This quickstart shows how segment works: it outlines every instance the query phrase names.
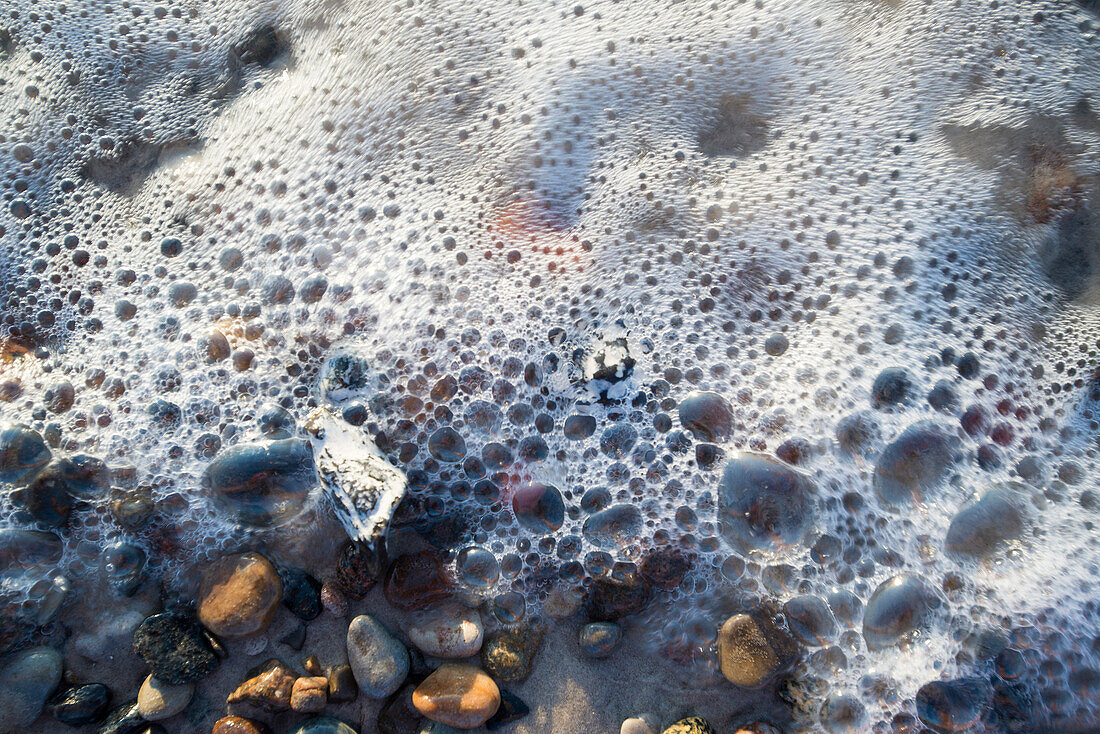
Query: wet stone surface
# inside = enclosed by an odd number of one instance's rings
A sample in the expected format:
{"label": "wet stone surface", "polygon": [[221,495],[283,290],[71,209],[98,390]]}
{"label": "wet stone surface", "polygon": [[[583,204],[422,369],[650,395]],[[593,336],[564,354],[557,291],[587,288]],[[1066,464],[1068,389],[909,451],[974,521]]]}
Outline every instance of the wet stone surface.
{"label": "wet stone surface", "polygon": [[152,616],[143,621],[134,634],[133,643],[134,649],[143,659],[157,678],[169,684],[191,683],[202,679],[218,666],[219,661],[197,622],[193,619],[182,615],[167,612]]}

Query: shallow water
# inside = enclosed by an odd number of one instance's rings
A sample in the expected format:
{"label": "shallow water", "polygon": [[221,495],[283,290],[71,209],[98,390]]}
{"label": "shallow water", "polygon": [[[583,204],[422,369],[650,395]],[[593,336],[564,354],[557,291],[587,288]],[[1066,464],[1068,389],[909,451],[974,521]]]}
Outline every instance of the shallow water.
{"label": "shallow water", "polygon": [[[410,481],[391,532],[418,534],[450,552],[469,591],[505,617],[537,613],[553,594],[603,578],[630,579],[656,548],[686,560],[691,570],[634,618],[641,648],[674,662],[688,688],[729,695],[717,663],[716,629],[731,613],[768,606],[802,642],[802,659],[783,691],[799,727],[901,730],[914,715],[936,726],[930,681],[978,681],[960,695],[979,709],[974,726],[995,731],[1093,725],[1097,715],[1096,523],[1100,232],[1093,214],[1100,170],[1100,21],[1089,3],[899,2],[346,2],[66,3],[14,1],[0,20],[0,165],[4,360],[0,418],[41,435],[53,458],[93,456],[107,465],[63,465],[62,493],[39,472],[47,457],[29,432],[19,458],[4,443],[5,525],[59,532],[64,550],[25,551],[4,577],[4,592],[33,616],[55,570],[74,578],[101,567],[103,548],[123,540],[142,550],[171,595],[187,596],[189,566],[250,543],[290,544],[330,516],[298,427],[320,405],[360,429]],[[129,528],[117,503],[153,502],[172,534]],[[228,477],[245,453],[273,472],[261,487]],[[1018,651],[1027,665],[1019,677],[998,669]]]}

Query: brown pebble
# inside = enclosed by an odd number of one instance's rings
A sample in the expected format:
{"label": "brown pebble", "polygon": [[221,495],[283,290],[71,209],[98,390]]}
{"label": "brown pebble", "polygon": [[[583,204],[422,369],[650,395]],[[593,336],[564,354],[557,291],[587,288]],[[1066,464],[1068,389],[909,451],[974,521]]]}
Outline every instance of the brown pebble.
{"label": "brown pebble", "polygon": [[444,569],[443,563],[439,555],[432,551],[423,551],[418,553],[403,555],[394,560],[387,572],[383,587],[385,597],[392,606],[403,611],[418,611],[449,597],[454,585]]}
{"label": "brown pebble", "polygon": [[303,667],[311,676],[322,676],[324,673],[320,661],[316,655],[310,655],[303,660]]}
{"label": "brown pebble", "polygon": [[264,630],[271,622],[283,593],[282,583],[274,566],[257,552],[225,556],[213,562],[205,571],[200,589],[198,615],[203,625],[215,634],[225,637],[238,637],[250,635]]}
{"label": "brown pebble", "polygon": [[226,716],[215,722],[212,730],[212,734],[270,734],[270,728],[264,723],[236,716]]}
{"label": "brown pebble", "polygon": [[344,594],[332,580],[327,580],[323,582],[321,592],[321,602],[325,611],[338,618],[345,618],[348,613],[348,602]]}
{"label": "brown pebble", "polygon": [[342,664],[327,668],[326,675],[328,682],[328,696],[330,701],[337,702],[346,702],[354,700],[358,697],[359,692],[357,683],[350,665]]}
{"label": "brown pebble", "polygon": [[247,703],[271,712],[285,711],[291,708],[291,694],[294,682],[298,676],[285,663],[273,658],[248,673],[249,677],[232,692],[227,699],[227,704]]}
{"label": "brown pebble", "polygon": [[326,675],[328,682],[328,697],[330,701],[339,703],[353,701],[358,697],[359,692],[357,683],[350,665],[343,664],[328,668]]}
{"label": "brown pebble", "polygon": [[446,725],[462,729],[470,729],[483,725],[500,707],[501,697],[498,686],[488,675],[475,666],[458,663],[447,663],[442,665],[419,685],[413,693],[412,702],[416,709],[427,718]]}
{"label": "brown pebble", "polygon": [[797,661],[798,651],[797,645],[787,633],[780,629],[762,612],[735,615],[726,620],[719,631],[719,656],[722,673],[728,680],[736,685],[749,688],[756,688],[792,666]]}
{"label": "brown pebble", "polygon": [[382,572],[382,561],[372,548],[364,543],[349,542],[342,549],[336,564],[336,581],[344,592],[353,599],[362,599],[374,586]]}
{"label": "brown pebble", "polygon": [[291,696],[291,707],[294,711],[302,713],[316,713],[322,711],[327,703],[328,679],[322,676],[308,676],[299,678],[294,681]]}

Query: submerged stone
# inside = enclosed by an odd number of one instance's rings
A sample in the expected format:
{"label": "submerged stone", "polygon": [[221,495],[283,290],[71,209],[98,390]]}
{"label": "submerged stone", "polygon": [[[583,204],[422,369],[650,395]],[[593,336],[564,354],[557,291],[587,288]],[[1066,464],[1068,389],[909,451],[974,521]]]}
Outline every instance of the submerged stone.
{"label": "submerged stone", "polygon": [[202,477],[202,485],[217,508],[246,527],[263,529],[273,527],[288,521],[300,513],[317,482],[310,445],[302,439],[290,438],[262,443],[237,445],[226,450],[208,466]]}
{"label": "submerged stone", "polygon": [[740,453],[728,462],[718,487],[718,518],[721,535],[735,548],[744,552],[784,550],[801,542],[812,527],[814,519],[814,486],[809,477],[776,459],[760,454]]}
{"label": "submerged stone", "polygon": [[952,555],[977,559],[988,558],[1008,542],[1020,537],[1025,531],[1029,514],[1028,490],[1022,485],[1014,483],[989,490],[975,503],[960,510],[951,521],[945,540],[945,549]]}
{"label": "submerged stone", "polygon": [[909,639],[931,624],[942,604],[942,600],[937,592],[922,579],[909,575],[897,575],[881,583],[874,591],[866,605],[863,622],[863,635],[868,647],[874,651]]}
{"label": "submerged stone", "polygon": [[595,513],[586,518],[582,530],[583,535],[594,545],[601,548],[618,548],[623,547],[639,536],[642,528],[642,519],[641,512],[636,506],[627,504],[617,504]]}
{"label": "submerged stone", "polygon": [[918,716],[923,723],[938,732],[964,732],[978,724],[988,695],[986,688],[979,680],[932,681],[921,687],[916,694],[916,706]]}
{"label": "submerged stone", "polygon": [[884,448],[875,466],[874,485],[879,497],[889,504],[894,506],[923,501],[925,494],[938,488],[945,480],[954,458],[954,441],[938,426],[929,422],[921,422],[909,427],[893,442]]}
{"label": "submerged stone", "polygon": [[733,412],[727,400],[719,394],[712,392],[693,392],[678,404],[680,424],[698,439],[709,442],[722,442],[732,434]]}
{"label": "submerged stone", "polygon": [[540,533],[551,533],[560,528],[564,521],[565,507],[560,491],[552,485],[535,482],[524,486],[517,490],[513,496],[512,507],[518,521],[525,527]]}

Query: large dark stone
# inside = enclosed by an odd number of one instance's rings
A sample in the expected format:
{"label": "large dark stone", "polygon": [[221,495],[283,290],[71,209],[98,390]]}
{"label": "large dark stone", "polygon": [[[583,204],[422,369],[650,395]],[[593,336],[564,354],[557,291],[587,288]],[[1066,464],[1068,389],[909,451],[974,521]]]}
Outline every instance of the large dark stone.
{"label": "large dark stone", "polygon": [[198,623],[189,617],[180,614],[164,612],[145,619],[135,632],[133,643],[135,651],[143,658],[155,677],[165,683],[178,684],[195,682],[207,676],[220,663]]}

